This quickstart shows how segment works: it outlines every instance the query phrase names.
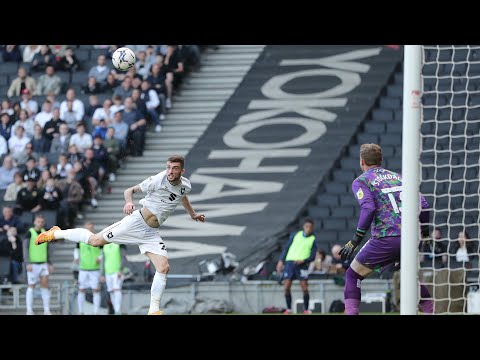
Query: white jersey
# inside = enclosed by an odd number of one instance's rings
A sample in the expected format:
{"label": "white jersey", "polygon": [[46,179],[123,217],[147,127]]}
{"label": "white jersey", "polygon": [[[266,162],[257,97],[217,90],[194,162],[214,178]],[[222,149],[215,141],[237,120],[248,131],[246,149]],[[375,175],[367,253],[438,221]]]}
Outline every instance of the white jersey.
{"label": "white jersey", "polygon": [[184,196],[188,194],[191,190],[191,185],[189,180],[182,176],[181,181],[178,185],[173,185],[167,180],[166,170],[161,172],[144,180],[143,182],[139,184],[141,191],[148,194],[144,198],[140,200],[140,204],[148,208],[157,218],[160,226],[176,208]]}

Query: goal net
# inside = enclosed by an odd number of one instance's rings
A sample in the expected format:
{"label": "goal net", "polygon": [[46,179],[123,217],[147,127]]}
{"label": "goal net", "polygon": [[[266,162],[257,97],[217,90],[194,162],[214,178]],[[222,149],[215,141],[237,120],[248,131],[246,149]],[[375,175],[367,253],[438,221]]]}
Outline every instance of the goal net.
{"label": "goal net", "polygon": [[422,109],[420,139],[420,191],[431,205],[430,218],[431,240],[422,242],[419,251],[419,280],[429,288],[435,302],[436,314],[455,313],[480,313],[479,268],[479,201],[480,189],[479,185],[480,159],[480,46],[467,45],[457,46],[442,46],[423,46],[421,83],[422,91]]}

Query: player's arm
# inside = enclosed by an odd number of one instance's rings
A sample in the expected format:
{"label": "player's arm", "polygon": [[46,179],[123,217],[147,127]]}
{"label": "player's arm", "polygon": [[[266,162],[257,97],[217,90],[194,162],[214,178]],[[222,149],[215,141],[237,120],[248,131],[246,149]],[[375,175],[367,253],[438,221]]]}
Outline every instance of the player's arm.
{"label": "player's arm", "polygon": [[295,233],[292,233],[290,236],[289,240],[285,246],[284,247],[279,257],[279,259],[277,263],[276,270],[277,272],[281,272],[283,269],[284,264],[286,257],[286,256],[291,245],[292,245]]}
{"label": "player's arm", "polygon": [[194,210],[187,196],[185,195],[182,199],[181,201],[183,206],[188,213],[191,217],[193,219],[196,221],[199,221],[204,222],[205,220],[205,215],[203,214],[197,214]]}
{"label": "player's arm", "polygon": [[343,261],[349,260],[356,248],[359,246],[372,222],[376,211],[375,203],[368,187],[362,182],[356,179],[352,184],[352,190],[361,208],[359,219],[357,224],[357,228],[352,240],[349,241],[339,252]]}
{"label": "player's arm", "polygon": [[306,259],[303,261],[306,263],[312,263],[310,262],[314,261],[317,251],[318,248],[316,242],[314,241],[312,245],[310,256]]}
{"label": "player's arm", "polygon": [[126,203],[123,209],[123,211],[126,215],[130,215],[135,209],[135,207],[133,199],[133,194],[137,192],[141,192],[142,191],[139,185],[135,185],[135,186],[129,188],[124,191],[124,198]]}

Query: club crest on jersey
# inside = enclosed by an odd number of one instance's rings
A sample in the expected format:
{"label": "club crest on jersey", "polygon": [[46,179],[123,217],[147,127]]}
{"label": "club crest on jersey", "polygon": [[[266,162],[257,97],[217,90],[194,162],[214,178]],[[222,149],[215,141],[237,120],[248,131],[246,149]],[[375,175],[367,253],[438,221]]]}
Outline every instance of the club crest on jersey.
{"label": "club crest on jersey", "polygon": [[181,188],[180,193],[181,191],[182,196],[185,192],[186,188]]}
{"label": "club crest on jersey", "polygon": [[363,198],[364,194],[361,188],[359,188],[356,194],[356,195],[359,200]]}

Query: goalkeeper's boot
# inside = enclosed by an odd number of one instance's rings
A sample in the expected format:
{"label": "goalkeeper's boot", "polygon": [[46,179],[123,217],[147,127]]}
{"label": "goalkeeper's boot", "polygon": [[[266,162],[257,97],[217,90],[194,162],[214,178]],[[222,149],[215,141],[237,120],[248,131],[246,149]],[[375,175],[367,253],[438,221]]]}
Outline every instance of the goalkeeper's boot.
{"label": "goalkeeper's boot", "polygon": [[164,312],[160,310],[155,312],[149,313],[147,314],[149,315],[164,315]]}
{"label": "goalkeeper's boot", "polygon": [[38,245],[46,242],[50,242],[56,239],[54,237],[54,232],[58,230],[62,230],[57,226],[53,226],[50,230],[44,232],[38,235],[35,241],[35,244]]}

